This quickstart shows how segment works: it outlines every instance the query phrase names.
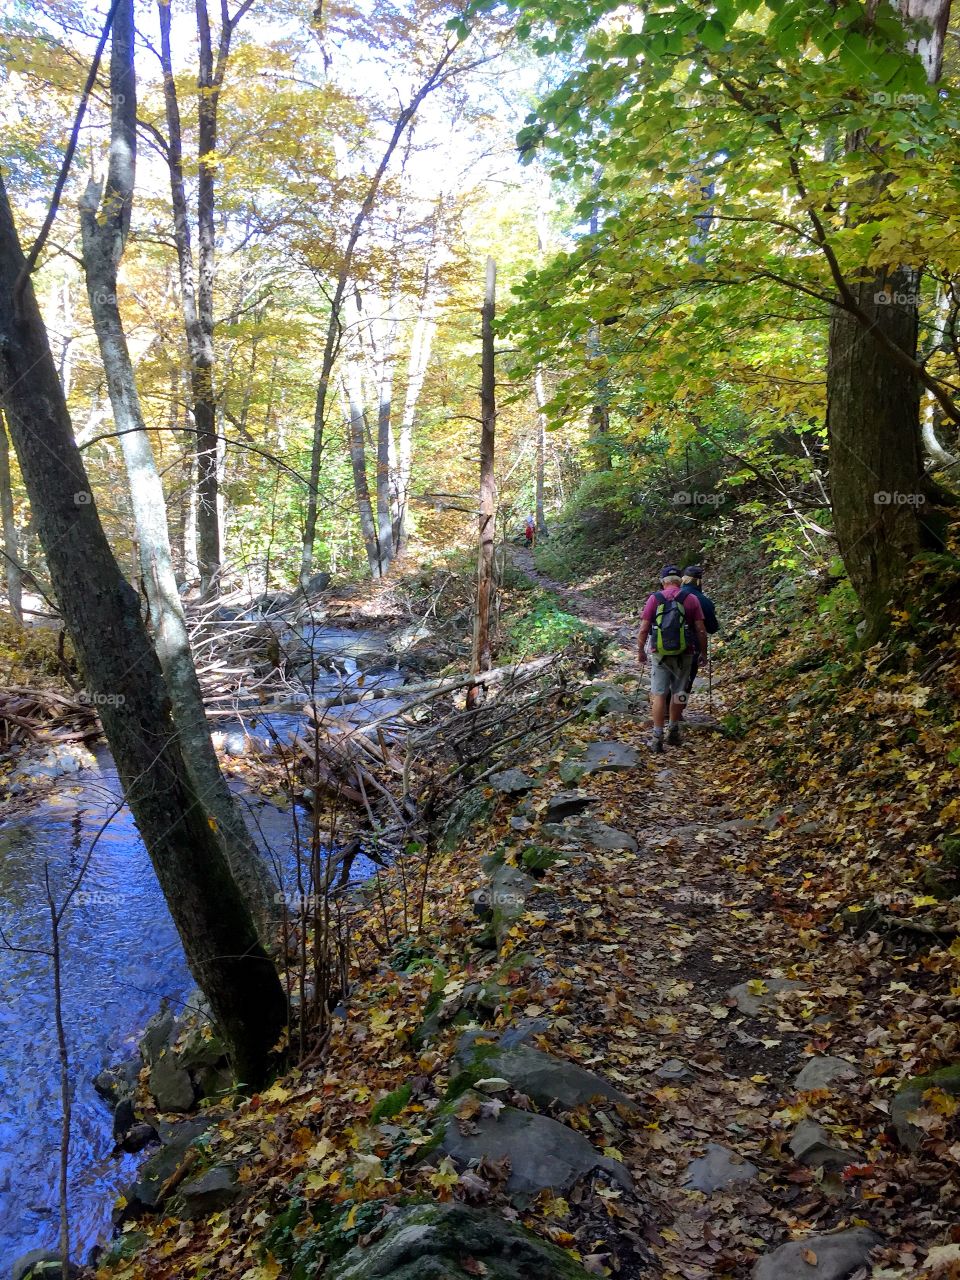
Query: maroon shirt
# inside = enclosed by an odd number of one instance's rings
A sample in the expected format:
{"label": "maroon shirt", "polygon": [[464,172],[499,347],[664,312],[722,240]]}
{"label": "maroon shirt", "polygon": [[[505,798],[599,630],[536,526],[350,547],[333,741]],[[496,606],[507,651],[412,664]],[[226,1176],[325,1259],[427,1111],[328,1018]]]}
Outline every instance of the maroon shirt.
{"label": "maroon shirt", "polygon": [[[696,638],[695,623],[704,621],[703,609],[697,597],[691,592],[684,596],[683,603],[687,626],[687,652],[695,652],[698,648]],[[656,593],[652,593],[647,600],[642,613],[642,620],[653,625],[658,605]],[[681,587],[670,585],[661,588],[662,595],[671,600],[680,594]],[[652,635],[647,636],[647,653],[653,653]]]}

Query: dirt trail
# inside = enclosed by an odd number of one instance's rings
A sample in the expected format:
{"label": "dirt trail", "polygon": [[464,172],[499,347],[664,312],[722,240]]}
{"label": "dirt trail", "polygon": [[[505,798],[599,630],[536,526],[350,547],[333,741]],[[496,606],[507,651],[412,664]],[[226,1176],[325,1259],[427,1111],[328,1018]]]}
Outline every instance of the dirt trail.
{"label": "dirt trail", "polygon": [[[894,1216],[890,1206],[862,1202],[856,1181],[843,1182],[837,1171],[862,1159],[863,1137],[856,1109],[862,1047],[847,1015],[851,993],[870,984],[842,937],[814,956],[802,940],[802,904],[780,890],[788,876],[768,843],[804,823],[804,801],[775,814],[745,813],[739,784],[752,770],[741,746],[702,723],[692,725],[682,746],[655,757],[648,752],[646,692],[638,688],[631,715],[608,717],[589,731],[589,738],[635,746],[640,759],[634,769],[592,775],[580,784],[598,798],[596,816],[637,840],[638,849],[575,856],[565,885],[550,882],[560,920],[546,949],[560,976],[583,975],[575,994],[579,1036],[556,1046],[635,1093],[644,1103],[644,1121],[623,1156],[653,1214],[647,1236],[666,1278],[749,1277],[756,1257],[791,1238],[867,1223],[882,1232]],[[560,594],[571,611],[631,647],[632,629],[622,615],[538,573],[524,550],[515,561],[533,580]],[[796,1076],[804,1064],[827,1055],[849,1059],[851,1079],[838,1080],[816,1095],[797,1093]],[[788,1148],[802,1123],[824,1123],[826,1148],[800,1164]],[[776,1276],[788,1280],[798,1273],[777,1259]],[[809,822],[810,866],[820,829]],[[631,653],[614,662],[621,672],[636,662]],[[595,905],[584,921],[584,899]]]}

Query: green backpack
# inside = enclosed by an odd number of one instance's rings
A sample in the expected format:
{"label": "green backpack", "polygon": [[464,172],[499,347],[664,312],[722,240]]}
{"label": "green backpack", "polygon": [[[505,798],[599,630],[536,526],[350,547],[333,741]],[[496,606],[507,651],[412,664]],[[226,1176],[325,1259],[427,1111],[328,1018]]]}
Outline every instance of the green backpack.
{"label": "green backpack", "polygon": [[657,605],[652,626],[653,651],[660,656],[675,656],[685,653],[687,649],[686,615],[682,597],[668,598],[661,590],[655,593]]}

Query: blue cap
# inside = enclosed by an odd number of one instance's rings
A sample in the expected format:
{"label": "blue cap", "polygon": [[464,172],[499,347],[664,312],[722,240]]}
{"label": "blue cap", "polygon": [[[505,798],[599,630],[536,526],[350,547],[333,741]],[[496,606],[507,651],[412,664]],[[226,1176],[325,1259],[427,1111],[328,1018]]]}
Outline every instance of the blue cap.
{"label": "blue cap", "polygon": [[663,567],[659,576],[661,580],[669,576],[682,576],[679,567],[668,565]]}

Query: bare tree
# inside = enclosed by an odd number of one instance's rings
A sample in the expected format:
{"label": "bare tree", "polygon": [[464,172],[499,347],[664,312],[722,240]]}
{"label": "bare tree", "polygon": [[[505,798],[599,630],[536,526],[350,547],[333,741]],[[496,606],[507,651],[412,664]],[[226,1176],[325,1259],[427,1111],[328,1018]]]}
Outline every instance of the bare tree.
{"label": "bare tree", "polygon": [[[495,317],[496,265],[493,257],[488,257],[486,265],[485,295],[482,312],[481,413],[480,476],[478,537],[479,541],[477,595],[475,612],[471,671],[476,674],[490,670],[492,664],[491,651],[490,619],[494,564],[496,495],[495,461],[496,383],[493,322]],[[478,698],[479,686],[473,685],[468,693],[468,705],[473,705]]]}

